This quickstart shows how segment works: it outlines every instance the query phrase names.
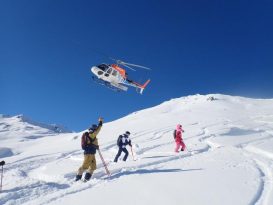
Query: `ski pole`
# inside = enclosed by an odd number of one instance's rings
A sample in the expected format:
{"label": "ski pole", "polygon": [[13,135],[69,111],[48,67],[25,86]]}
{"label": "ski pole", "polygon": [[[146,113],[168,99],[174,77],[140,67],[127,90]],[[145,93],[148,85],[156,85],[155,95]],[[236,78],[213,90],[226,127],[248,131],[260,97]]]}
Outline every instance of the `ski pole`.
{"label": "ski pole", "polygon": [[187,148],[187,146],[185,146],[186,149],[191,156],[193,153],[192,151]]}
{"label": "ski pole", "polygon": [[108,176],[109,177],[110,177],[110,173],[104,160],[102,155],[99,148],[98,150],[101,160],[102,161],[105,168],[106,172]]}
{"label": "ski pole", "polygon": [[[185,145],[185,150],[187,150],[188,152],[190,152],[187,146]],[[185,143],[184,143],[185,144]]]}
{"label": "ski pole", "polygon": [[1,173],[1,181],[0,192],[2,192],[2,188],[3,174],[3,167],[4,163],[2,166]]}
{"label": "ski pole", "polygon": [[133,153],[132,147],[131,145],[131,151],[134,162],[136,160]]}

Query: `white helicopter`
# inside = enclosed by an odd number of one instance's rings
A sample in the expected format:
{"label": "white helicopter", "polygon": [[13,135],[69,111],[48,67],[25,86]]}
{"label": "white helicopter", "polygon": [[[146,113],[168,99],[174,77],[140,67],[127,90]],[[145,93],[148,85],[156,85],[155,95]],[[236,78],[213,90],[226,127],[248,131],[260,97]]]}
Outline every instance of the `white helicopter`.
{"label": "white helicopter", "polygon": [[129,80],[125,69],[120,67],[120,65],[121,65],[134,71],[136,70],[131,67],[136,67],[151,70],[150,68],[143,66],[124,62],[124,61],[114,59],[110,58],[116,62],[116,64],[105,64],[105,63],[95,66],[91,67],[91,72],[96,76],[93,76],[93,80],[110,88],[116,91],[127,91],[129,86],[135,87],[140,94],[142,94],[144,90],[150,81],[150,79],[147,80],[143,85],[132,80]]}

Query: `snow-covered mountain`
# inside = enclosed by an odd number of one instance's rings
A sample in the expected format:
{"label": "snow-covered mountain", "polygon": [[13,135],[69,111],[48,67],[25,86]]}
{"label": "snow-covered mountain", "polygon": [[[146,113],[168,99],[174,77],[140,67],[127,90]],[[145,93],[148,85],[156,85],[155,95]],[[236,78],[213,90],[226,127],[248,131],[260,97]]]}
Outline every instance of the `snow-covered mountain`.
{"label": "snow-covered mountain", "polygon": [[[4,157],[8,157],[20,152],[21,147],[24,147],[28,144],[32,144],[33,140],[49,136],[55,136],[61,133],[70,133],[72,132],[62,126],[56,125],[48,125],[43,123],[39,123],[29,119],[23,115],[12,116],[0,114],[0,158]],[[21,143],[23,142],[28,142],[30,143]]]}
{"label": "snow-covered mountain", "polygon": [[[107,177],[99,156],[97,156],[97,169],[89,182],[73,182],[76,172],[82,162],[83,157],[80,142],[81,133],[57,133],[53,127],[40,126],[17,116],[13,117],[0,116],[0,157],[8,163],[4,166],[3,190],[0,194],[0,204],[97,204],[155,204],[159,205],[194,204],[217,204],[225,205],[262,204],[269,205],[273,204],[273,99],[252,99],[226,95],[214,94],[212,95],[197,95],[173,99],[154,107],[132,113],[116,121],[105,123],[98,137],[101,151],[111,173],[111,178]],[[118,136],[128,130],[132,133],[133,150],[135,159],[130,155],[127,162],[120,161],[116,163],[112,162],[117,151],[116,140]],[[173,131],[177,123],[181,123],[185,132],[183,137],[188,149],[178,154],[174,153]]]}

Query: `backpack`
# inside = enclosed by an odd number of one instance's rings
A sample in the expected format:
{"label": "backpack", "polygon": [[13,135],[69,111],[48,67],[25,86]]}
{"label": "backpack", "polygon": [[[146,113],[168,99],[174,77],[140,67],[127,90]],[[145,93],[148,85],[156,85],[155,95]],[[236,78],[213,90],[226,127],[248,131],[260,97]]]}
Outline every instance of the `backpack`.
{"label": "backpack", "polygon": [[176,139],[176,130],[174,130],[173,135],[174,139]]}
{"label": "backpack", "polygon": [[122,142],[122,135],[119,135],[118,139],[117,140],[117,146],[121,146]]}
{"label": "backpack", "polygon": [[89,137],[89,133],[88,132],[84,132],[81,138],[81,146],[83,150],[87,148],[88,144],[87,145],[88,139],[88,137],[90,142],[95,141],[93,140]]}

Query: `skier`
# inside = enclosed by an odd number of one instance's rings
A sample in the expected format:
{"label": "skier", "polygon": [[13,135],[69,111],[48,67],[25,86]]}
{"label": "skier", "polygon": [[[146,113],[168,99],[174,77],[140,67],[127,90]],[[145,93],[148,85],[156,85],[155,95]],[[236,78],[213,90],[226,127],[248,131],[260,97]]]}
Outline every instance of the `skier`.
{"label": "skier", "polygon": [[[97,136],[101,129],[103,123],[103,119],[99,118],[98,122],[99,121],[98,125],[93,125],[89,128],[89,132],[85,132],[83,137],[82,138],[82,147],[84,150],[84,160],[82,165],[78,170],[75,180],[76,181],[80,180],[82,178],[82,174],[83,174],[85,170],[86,172],[84,179],[85,182],[89,181],[94,171],[95,169],[96,171],[96,157],[95,159],[96,150],[99,149],[98,143]],[[83,139],[85,140],[83,143]]]}
{"label": "skier", "polygon": [[186,147],[186,146],[183,141],[182,136],[182,132],[184,132],[183,128],[182,130],[182,125],[178,124],[175,131],[174,130],[174,134],[176,145],[175,152],[179,153],[177,152],[179,152],[179,148],[181,147],[181,151],[184,151]]}
{"label": "skier", "polygon": [[119,148],[118,152],[114,160],[114,162],[117,162],[119,157],[120,157],[121,153],[124,152],[125,154],[124,158],[123,156],[123,161],[126,161],[127,158],[129,153],[128,152],[127,148],[126,150],[126,145],[130,145],[128,146],[132,147],[130,137],[129,139],[130,132],[128,131],[126,131],[125,134],[119,136],[117,142],[117,144]]}

